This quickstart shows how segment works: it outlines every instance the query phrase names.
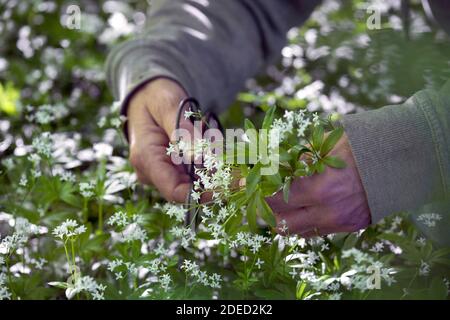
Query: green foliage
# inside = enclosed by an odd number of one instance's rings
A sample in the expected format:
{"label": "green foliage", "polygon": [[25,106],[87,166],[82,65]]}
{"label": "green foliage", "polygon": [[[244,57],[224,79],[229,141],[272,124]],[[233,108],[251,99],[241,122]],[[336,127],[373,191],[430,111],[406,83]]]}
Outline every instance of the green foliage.
{"label": "green foliage", "polygon": [[[344,162],[330,153],[343,134],[342,129],[323,119],[335,119],[341,114],[403,101],[415,91],[428,87],[438,87],[449,75],[448,59],[450,52],[447,38],[425,19],[421,8],[412,1],[413,18],[427,27],[429,31],[383,29],[376,31],[367,30],[356,1],[327,1],[303,27],[292,30],[280,64],[248,87],[221,118],[225,127],[245,125],[245,129],[271,128],[286,110],[296,112],[318,111],[321,117],[307,125],[299,140],[299,127],[287,134],[279,149],[279,173],[263,176],[260,171],[267,167],[265,153],[258,163],[234,167],[240,177],[245,177],[245,186],[228,195],[224,219],[219,221],[220,206],[214,207],[212,215],[194,235],[183,224],[185,209],[165,204],[155,189],[138,185],[128,160],[128,153],[121,126],[123,121],[105,83],[104,65],[108,51],[130,36],[113,28],[107,20],[120,11],[137,32],[143,27],[134,19],[149,10],[146,1],[84,1],[82,30],[70,30],[59,23],[68,5],[65,1],[0,1],[0,299],[87,299],[94,298],[121,299],[237,299],[379,299],[448,299],[450,251],[422,237],[405,213],[391,217],[359,233],[331,235],[307,240],[294,235],[279,236],[274,215],[264,198],[280,190],[286,203],[290,200],[289,190],[294,179],[322,173],[327,167],[344,168]],[[380,267],[382,290],[364,290],[370,275],[366,270],[373,265]],[[55,233],[69,218],[82,228],[71,234],[59,229],[60,239]],[[390,5],[383,19],[383,26],[389,26],[389,19],[400,15],[398,10]],[[270,149],[264,136],[256,135],[257,143],[266,151]],[[250,151],[247,144],[232,156]],[[207,213],[196,211],[202,220]]]}

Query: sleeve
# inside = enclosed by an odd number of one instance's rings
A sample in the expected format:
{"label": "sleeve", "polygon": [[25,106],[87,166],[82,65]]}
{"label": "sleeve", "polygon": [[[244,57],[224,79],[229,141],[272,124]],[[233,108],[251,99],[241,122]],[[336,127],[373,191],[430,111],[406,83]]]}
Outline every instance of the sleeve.
{"label": "sleeve", "polygon": [[106,64],[108,81],[115,98],[122,102],[122,111],[124,115],[129,97],[143,84],[157,77],[167,77],[179,83],[189,95],[197,98],[204,110],[221,111],[231,103],[235,95],[243,86],[246,79],[254,75],[267,63],[277,57],[285,41],[288,29],[305,21],[319,1],[315,0],[228,0],[224,1],[214,0],[167,0],[152,13],[148,17],[149,24],[144,34],[117,47],[110,53]]}
{"label": "sleeve", "polygon": [[349,138],[350,144],[367,196],[373,224],[390,214],[399,211],[414,210],[424,205],[438,201],[450,200],[450,80],[440,91],[430,90],[424,90],[417,93],[403,104],[394,106],[389,106],[376,110],[345,116],[341,122]]}

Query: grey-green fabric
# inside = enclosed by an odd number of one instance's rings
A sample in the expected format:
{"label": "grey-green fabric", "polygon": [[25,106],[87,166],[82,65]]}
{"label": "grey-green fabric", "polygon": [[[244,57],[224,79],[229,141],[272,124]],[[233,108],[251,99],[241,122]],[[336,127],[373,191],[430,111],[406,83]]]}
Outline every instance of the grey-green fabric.
{"label": "grey-green fabric", "polygon": [[[107,60],[107,76],[114,96],[123,102],[124,114],[130,96],[143,84],[157,77],[166,77],[177,81],[189,95],[197,98],[205,110],[222,111],[233,101],[237,92],[242,89],[246,80],[261,71],[263,67],[277,59],[286,40],[286,33],[292,27],[303,23],[320,1],[276,0],[167,0],[154,3],[154,9],[148,18],[149,25],[145,32],[115,48]],[[423,230],[436,240],[441,242],[450,241],[449,224],[450,209],[448,205],[450,177],[450,83],[440,91],[424,90],[417,93],[402,105],[389,106],[376,110],[345,116],[341,122],[349,138],[352,149],[367,196],[373,223],[392,213],[407,210],[415,212],[415,216],[434,210],[433,204],[437,204],[446,222],[441,221],[444,231]]]}

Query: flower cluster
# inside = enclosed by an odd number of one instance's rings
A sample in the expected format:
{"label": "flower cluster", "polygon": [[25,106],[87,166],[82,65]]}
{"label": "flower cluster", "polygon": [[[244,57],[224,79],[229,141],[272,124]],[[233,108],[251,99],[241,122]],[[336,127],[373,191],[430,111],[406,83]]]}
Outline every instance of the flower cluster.
{"label": "flower cluster", "polygon": [[432,228],[436,226],[436,222],[442,220],[442,216],[440,214],[434,213],[423,213],[425,214],[420,214],[417,219],[417,221],[421,222],[425,225],[430,228]]}
{"label": "flower cluster", "polygon": [[[0,272],[0,300],[4,300],[11,299],[12,294],[11,293],[6,286],[6,279],[7,277],[5,273]],[[1,267],[1,262],[0,265]]]}
{"label": "flower cluster", "polygon": [[108,221],[109,225],[117,227],[120,231],[120,238],[119,238],[121,242],[131,242],[136,241],[145,242],[147,239],[147,233],[145,229],[141,226],[143,219],[141,215],[135,215],[129,216],[123,211],[119,210],[110,217]]}
{"label": "flower cluster", "polygon": [[116,280],[120,280],[121,279],[127,274],[136,275],[138,271],[137,265],[131,262],[126,262],[121,259],[116,259],[114,260],[109,262],[108,265],[108,270],[113,273],[114,273]]}
{"label": "flower cluster", "polygon": [[253,254],[256,254],[261,248],[263,244],[267,244],[271,243],[271,239],[267,237],[258,234],[254,234],[247,232],[241,232],[237,233],[234,239],[230,241],[230,247],[233,248],[247,247]]}
{"label": "flower cluster", "polygon": [[0,245],[0,254],[8,255],[20,248],[26,245],[27,242],[32,235],[38,234],[40,230],[38,226],[31,223],[26,219],[21,217],[16,218],[18,219],[13,220],[15,225],[14,232],[13,234],[5,237],[1,240]]}
{"label": "flower cluster", "polygon": [[66,290],[66,298],[71,299],[79,293],[84,292],[88,294],[95,300],[104,300],[104,292],[106,289],[106,285],[98,284],[92,277],[88,276],[84,276],[76,279],[73,286],[69,286]]}
{"label": "flower cluster", "polygon": [[197,263],[186,259],[183,263],[181,267],[187,275],[194,279],[196,283],[213,288],[219,289],[221,286],[222,277],[217,273],[209,274],[205,271],[201,271]]}
{"label": "flower cluster", "polygon": [[85,232],[86,232],[86,227],[83,225],[78,225],[77,221],[70,219],[68,219],[65,221],[60,225],[55,228],[52,233],[56,237],[60,239],[65,241],[68,240],[72,240],[80,235]]}
{"label": "flower cluster", "polygon": [[204,159],[203,168],[195,168],[195,173],[199,179],[195,181],[193,190],[190,197],[195,201],[199,201],[203,192],[211,192],[214,200],[226,199],[229,195],[230,191],[230,186],[233,178],[231,173],[233,168],[229,165],[226,165],[223,160],[209,151],[204,154]]}

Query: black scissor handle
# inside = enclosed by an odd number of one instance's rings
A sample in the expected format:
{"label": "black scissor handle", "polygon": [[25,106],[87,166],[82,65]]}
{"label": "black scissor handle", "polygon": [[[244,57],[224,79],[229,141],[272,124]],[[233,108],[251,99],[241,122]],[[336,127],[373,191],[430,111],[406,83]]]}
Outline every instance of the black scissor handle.
{"label": "black scissor handle", "polygon": [[[192,97],[190,97],[182,100],[179,104],[176,121],[176,133],[178,133],[178,129],[180,129],[180,124],[185,111],[189,110],[195,113],[200,113],[201,109],[198,100]],[[191,206],[192,200],[191,195],[191,191],[187,196],[185,205],[188,209],[185,219],[185,226],[191,226],[192,230],[196,232],[200,219],[199,214],[195,214],[195,210]],[[223,132],[222,126],[217,116],[212,112],[208,112],[202,117],[201,121],[209,128],[213,128],[218,129]],[[195,181],[197,178],[195,174],[195,163],[184,164],[185,172],[190,176],[192,181]],[[188,118],[189,121],[194,124],[192,119]],[[176,135],[176,142],[180,138]],[[191,220],[195,219],[195,221]]]}

